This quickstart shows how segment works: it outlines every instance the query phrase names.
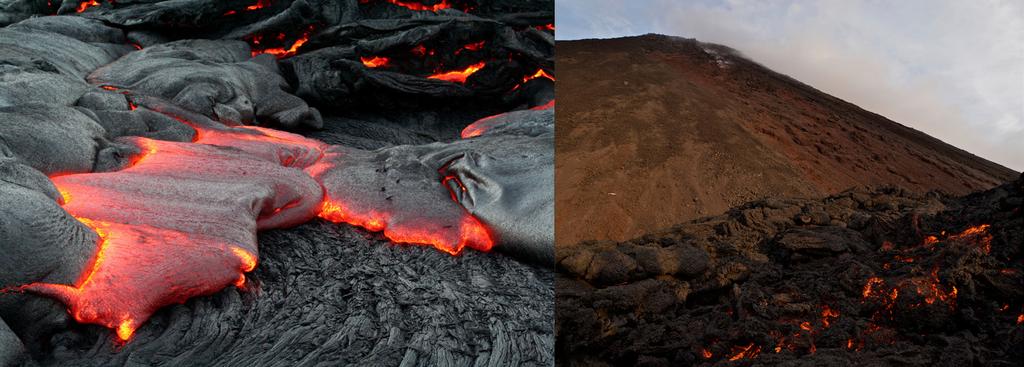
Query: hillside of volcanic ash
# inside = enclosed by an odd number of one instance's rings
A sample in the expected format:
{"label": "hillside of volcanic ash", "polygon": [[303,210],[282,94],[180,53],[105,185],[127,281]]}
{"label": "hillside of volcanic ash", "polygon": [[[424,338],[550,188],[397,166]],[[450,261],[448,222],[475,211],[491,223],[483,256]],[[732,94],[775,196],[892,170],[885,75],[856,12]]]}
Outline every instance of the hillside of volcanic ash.
{"label": "hillside of volcanic ash", "polygon": [[554,70],[551,2],[399,1],[117,1],[14,1],[0,6],[0,128],[0,288],[0,366],[15,365],[489,365],[550,364],[553,360],[553,275],[546,265],[553,263]]}
{"label": "hillside of volcanic ash", "polygon": [[823,197],[860,185],[895,185],[917,192],[939,190],[960,195],[996,186],[1017,176],[1014,172],[770,70],[723,46],[668,36],[648,35],[621,39],[558,41],[558,60],[560,68],[556,178],[558,245],[572,245],[590,239],[621,241],[703,216],[720,214],[741,203],[762,198]]}
{"label": "hillside of volcanic ash", "polygon": [[626,365],[667,366],[690,365],[943,366],[1015,366],[1024,358],[1024,214],[1024,174],[1015,181],[961,198],[934,193],[920,194],[896,188],[848,191],[820,200],[760,200],[733,208],[726,214],[702,219],[625,242],[579,247],[560,253],[556,287],[556,354],[561,365]]}

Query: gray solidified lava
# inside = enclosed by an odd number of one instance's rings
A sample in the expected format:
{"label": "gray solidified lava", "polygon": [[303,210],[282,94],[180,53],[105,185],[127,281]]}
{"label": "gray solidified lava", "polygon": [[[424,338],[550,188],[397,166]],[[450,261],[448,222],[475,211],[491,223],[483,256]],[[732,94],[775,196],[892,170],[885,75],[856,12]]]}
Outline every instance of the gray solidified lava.
{"label": "gray solidified lava", "polygon": [[41,364],[73,366],[128,365],[262,365],[271,366],[315,365],[473,365],[490,366],[549,365],[553,363],[552,319],[554,306],[553,275],[548,269],[511,261],[504,255],[469,252],[457,258],[425,247],[392,245],[378,236],[349,226],[317,221],[291,229],[270,231],[260,234],[260,264],[250,278],[252,283],[245,292],[229,288],[215,296],[193,299],[184,305],[169,307],[155,315],[126,346],[119,346],[106,330],[91,326],[55,337],[58,342],[53,355]]}

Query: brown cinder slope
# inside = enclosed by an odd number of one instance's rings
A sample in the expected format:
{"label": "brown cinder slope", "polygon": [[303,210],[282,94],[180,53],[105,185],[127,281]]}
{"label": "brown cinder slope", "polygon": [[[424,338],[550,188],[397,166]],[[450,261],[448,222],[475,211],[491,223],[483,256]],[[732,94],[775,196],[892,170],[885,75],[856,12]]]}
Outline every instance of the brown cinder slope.
{"label": "brown cinder slope", "polygon": [[621,241],[699,217],[719,214],[740,203],[767,197],[821,197],[857,186],[894,185],[917,192],[937,190],[959,195],[996,186],[1017,177],[1015,172],[772,71],[726,47],[676,37],[647,35],[615,39],[558,41],[556,57],[559,68],[556,153],[556,241],[561,247],[592,239]]}

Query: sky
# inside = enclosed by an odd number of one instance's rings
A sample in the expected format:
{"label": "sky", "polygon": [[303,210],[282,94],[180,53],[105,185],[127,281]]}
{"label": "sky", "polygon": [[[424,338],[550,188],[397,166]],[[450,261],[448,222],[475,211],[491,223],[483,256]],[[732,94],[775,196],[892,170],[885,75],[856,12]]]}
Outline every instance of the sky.
{"label": "sky", "polygon": [[725,45],[766,66],[861,107],[921,131],[974,154],[1019,171],[1024,171],[1024,0],[917,0],[895,1],[865,0],[556,0],[556,39],[607,38],[654,33],[679,36]]}

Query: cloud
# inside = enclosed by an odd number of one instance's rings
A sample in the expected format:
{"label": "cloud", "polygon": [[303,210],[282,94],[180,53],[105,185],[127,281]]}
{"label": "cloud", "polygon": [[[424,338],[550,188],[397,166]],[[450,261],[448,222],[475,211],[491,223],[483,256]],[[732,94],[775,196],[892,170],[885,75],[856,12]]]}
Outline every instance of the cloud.
{"label": "cloud", "polygon": [[835,0],[807,1],[710,0],[698,1],[644,0],[627,1],[559,0],[556,5],[558,39],[604,38],[653,32],[683,36],[734,47],[754,60],[833,95],[927,133],[970,152],[1019,171],[1024,170],[1024,21],[1024,4],[1014,0],[968,1],[932,1],[920,0],[895,2]]}

